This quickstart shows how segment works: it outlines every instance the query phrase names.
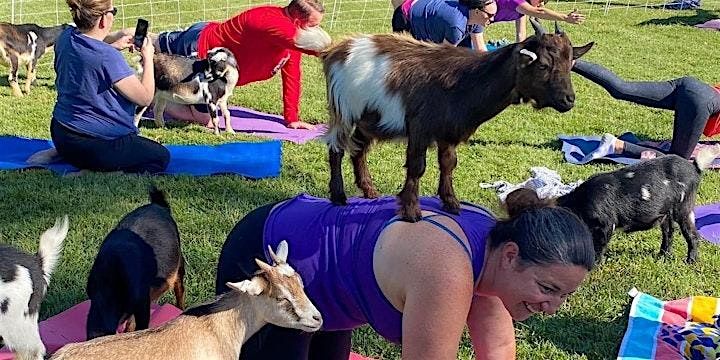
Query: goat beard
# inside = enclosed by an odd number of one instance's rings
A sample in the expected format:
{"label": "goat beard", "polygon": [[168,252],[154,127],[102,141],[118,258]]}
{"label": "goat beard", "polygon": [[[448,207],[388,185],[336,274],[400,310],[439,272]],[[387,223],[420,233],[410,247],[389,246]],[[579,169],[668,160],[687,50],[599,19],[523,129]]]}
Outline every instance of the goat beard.
{"label": "goat beard", "polygon": [[303,28],[298,29],[295,39],[295,45],[299,48],[319,52],[324,50],[329,47],[332,41],[328,33],[318,26]]}

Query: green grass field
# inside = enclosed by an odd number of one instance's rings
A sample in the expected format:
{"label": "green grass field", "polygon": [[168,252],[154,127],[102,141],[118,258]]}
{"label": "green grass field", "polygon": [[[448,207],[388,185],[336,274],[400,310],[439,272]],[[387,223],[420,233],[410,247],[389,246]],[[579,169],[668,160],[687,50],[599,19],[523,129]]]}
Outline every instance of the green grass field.
{"label": "green grass field", "polygon": [[[278,179],[251,181],[230,175],[201,178],[178,176],[156,177],[96,174],[69,179],[41,170],[0,172],[0,241],[35,253],[39,236],[60,215],[69,213],[71,226],[62,257],[41,311],[44,319],[85,299],[85,281],[101,240],[124,214],[147,201],[146,187],[152,180],[167,191],[181,232],[188,269],[186,280],[189,305],[212,298],[217,258],[222,244],[233,225],[253,207],[304,192],[327,197],[328,168],[325,145],[316,142],[304,145],[283,144],[283,171]],[[628,302],[627,292],[632,286],[665,299],[697,295],[720,296],[719,270],[720,248],[702,241],[700,261],[691,267],[683,262],[686,246],[678,234],[672,259],[657,260],[661,232],[654,230],[629,236],[617,233],[610,245],[607,261],[595,271],[554,317],[540,316],[516,325],[519,359],[613,359],[627,322],[623,312]],[[648,109],[615,100],[595,85],[573,74],[577,100],[575,109],[562,115],[552,110],[533,111],[529,106],[512,107],[479,128],[469,143],[459,147],[459,166],[454,176],[458,197],[499,210],[495,193],[479,188],[478,183],[500,180],[523,182],[532,166],[545,166],[558,171],[567,182],[585,178],[597,172],[617,169],[614,165],[573,166],[564,162],[556,135],[565,133],[588,134],[634,132],[645,138],[665,139],[671,136],[672,113]],[[586,56],[590,60],[600,62],[627,78],[655,80],[691,75],[711,83],[720,82],[720,66],[717,61],[717,34],[695,29],[689,25],[719,16],[715,11],[690,11],[670,12],[628,7],[623,3],[605,15],[601,7],[585,3],[553,2],[550,7],[566,11],[580,6],[589,17],[583,26],[565,26],[576,46],[594,40],[597,46]],[[47,55],[31,94],[21,99],[11,97],[3,67],[0,82],[0,134],[49,138],[49,121],[55,97],[51,55]],[[204,18],[225,18],[225,1],[214,0],[200,5],[196,2],[171,2],[151,6],[124,2],[125,26],[133,26],[138,15],[171,13],[154,17],[151,25],[154,30],[174,28]],[[386,2],[340,2],[328,5],[332,36],[358,32],[389,32],[389,6]],[[379,190],[385,194],[397,194],[403,182],[404,146],[392,143],[378,145],[370,155],[370,166]],[[320,124],[326,120],[324,80],[318,60],[305,57],[302,119]],[[196,125],[163,129],[142,128],[142,134],[164,143],[205,144],[258,139],[240,135],[216,137]],[[232,102],[271,113],[282,113],[279,78],[237,89]],[[365,327],[355,333],[353,350],[377,358],[393,359],[401,357],[399,348],[387,343]],[[33,1],[25,3],[25,13],[46,11],[44,15],[24,16],[21,20],[49,24],[68,20],[63,1]],[[717,172],[705,173],[698,200],[703,204],[719,200],[720,177]],[[437,187],[436,154],[432,150],[420,192],[431,196]],[[487,39],[512,38],[512,24],[495,24],[487,31]],[[472,358],[472,351],[467,338],[462,341],[459,359]],[[0,20],[8,20],[9,3],[0,4]],[[349,161],[344,166],[346,179],[352,179]],[[348,194],[359,194],[347,180]]]}

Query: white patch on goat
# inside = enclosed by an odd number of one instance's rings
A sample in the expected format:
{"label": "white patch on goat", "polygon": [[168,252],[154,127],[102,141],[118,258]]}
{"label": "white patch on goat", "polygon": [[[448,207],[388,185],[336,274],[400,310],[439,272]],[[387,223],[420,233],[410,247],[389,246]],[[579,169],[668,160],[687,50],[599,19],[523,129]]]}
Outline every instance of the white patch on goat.
{"label": "white patch on goat", "polygon": [[694,225],[695,225],[695,216],[694,211],[691,211],[688,216],[689,221]]}
{"label": "white patch on goat", "polygon": [[683,202],[685,197],[685,193],[684,190],[680,192],[680,202]]}
{"label": "white patch on goat", "polygon": [[209,83],[205,81],[202,81],[198,80],[199,82],[199,91],[202,97],[205,101],[205,102],[209,102],[212,99],[211,94],[209,88]]}
{"label": "white patch on goat", "polygon": [[218,62],[223,61],[227,61],[228,58],[228,54],[226,52],[222,51],[219,51],[213,55],[210,59],[213,61]]}
{"label": "white patch on goat", "polygon": [[385,78],[390,69],[391,61],[385,56],[378,55],[376,46],[370,37],[362,37],[352,41],[347,58],[344,63],[334,63],[329,70],[329,88],[334,106],[348,127],[352,127],[360,118],[364,111],[377,111],[380,115],[378,127],[389,135],[405,135],[405,107],[400,94],[392,94],[387,90]]}
{"label": "white patch on goat", "polygon": [[646,185],[643,185],[641,188],[641,196],[642,200],[649,200],[651,196],[650,192],[648,188],[650,186]]}
{"label": "white patch on goat", "polygon": [[32,31],[28,31],[28,43],[31,47],[30,57],[34,60],[36,52],[37,46],[37,41],[36,41],[38,37],[36,33]]}
{"label": "white patch on goat", "polygon": [[0,298],[8,298],[8,309],[4,314],[0,312],[0,337],[2,337],[5,344],[12,348],[22,350],[32,350],[44,352],[44,347],[40,340],[37,322],[38,318],[37,312],[28,316],[24,315],[28,312],[28,304],[33,291],[33,285],[29,270],[23,266],[15,265],[16,270],[14,280],[9,282],[4,282],[0,280]]}
{"label": "white patch on goat", "polygon": [[666,179],[662,181],[665,186],[668,186],[670,183],[670,181]]}
{"label": "white patch on goat", "polygon": [[289,265],[284,263],[283,264],[279,264],[276,268],[279,273],[286,276],[292,276],[295,274],[295,270]]}
{"label": "white patch on goat", "polygon": [[635,174],[633,173],[635,172],[627,172],[625,175],[626,178],[633,178]]}

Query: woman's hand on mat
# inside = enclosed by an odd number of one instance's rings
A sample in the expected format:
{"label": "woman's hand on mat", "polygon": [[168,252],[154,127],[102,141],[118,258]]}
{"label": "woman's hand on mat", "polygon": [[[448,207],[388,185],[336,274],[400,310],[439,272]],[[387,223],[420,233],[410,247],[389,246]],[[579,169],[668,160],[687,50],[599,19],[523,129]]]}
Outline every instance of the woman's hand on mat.
{"label": "woman's hand on mat", "polygon": [[574,10],[567,15],[566,16],[565,20],[567,23],[574,24],[578,24],[582,23],[585,19],[585,16],[577,12],[577,10]]}
{"label": "woman's hand on mat", "polygon": [[125,35],[127,36],[123,36],[110,45],[120,51],[125,49],[132,48],[132,41],[133,37],[129,35]]}
{"label": "woman's hand on mat", "polygon": [[296,122],[292,122],[287,125],[288,128],[297,129],[304,129],[313,130],[315,129],[315,125],[300,121],[294,121]]}

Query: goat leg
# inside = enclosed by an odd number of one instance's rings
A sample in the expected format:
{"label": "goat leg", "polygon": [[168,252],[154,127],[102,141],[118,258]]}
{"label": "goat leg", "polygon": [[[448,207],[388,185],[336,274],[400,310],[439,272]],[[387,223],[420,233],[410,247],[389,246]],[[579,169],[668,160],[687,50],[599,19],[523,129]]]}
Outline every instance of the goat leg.
{"label": "goat leg", "polygon": [[185,260],[181,255],[180,260],[180,264],[177,273],[177,277],[176,277],[173,289],[174,295],[176,299],[176,306],[181,309],[184,309],[186,305],[185,302],[185,289],[184,285],[185,265]]}
{"label": "goat leg", "polygon": [[674,230],[673,223],[673,219],[671,215],[666,215],[661,223],[662,241],[659,256],[667,256],[671,254],[671,250],[673,241],[673,234]]}
{"label": "goat leg", "polygon": [[[133,314],[128,322],[128,327],[126,328],[126,332],[138,330],[143,330],[149,328],[150,316],[150,297],[146,297],[142,300],[137,302],[135,305]],[[131,325],[134,326],[132,330],[129,329]]]}
{"label": "goat leg", "polygon": [[344,189],[344,184],[342,172],[342,160],[344,156],[344,151],[339,149],[338,153],[331,148],[333,147],[329,147],[329,155],[330,177],[329,185],[332,203],[338,205],[346,205],[347,199]]}
{"label": "goat leg", "polygon": [[213,123],[214,129],[214,134],[216,135],[220,135],[219,126],[219,122],[217,112],[217,106],[216,104],[212,102],[208,102],[207,104],[212,123]]}
{"label": "goat leg", "polygon": [[690,264],[696,262],[698,255],[698,235],[697,230],[695,224],[695,216],[693,211],[690,211],[685,214],[681,215],[677,220],[681,232],[687,243],[688,249],[687,257],[686,262]]}
{"label": "goat leg", "polygon": [[425,171],[426,163],[426,154],[428,145],[424,143],[419,143],[411,137],[408,141],[408,147],[406,153],[406,178],[404,186],[398,196],[400,207],[398,213],[405,221],[416,222],[420,220],[422,216],[418,198],[419,186],[419,182]]}
{"label": "goat leg", "polygon": [[443,202],[443,208],[450,213],[459,214],[460,210],[460,203],[455,195],[453,185],[453,172],[457,165],[457,157],[455,145],[449,144],[445,142],[438,141],[438,160],[440,168],[440,175],[438,193]]}
{"label": "goat leg", "polygon": [[234,134],[235,132],[233,128],[232,129],[230,113],[227,106],[227,99],[223,99],[218,102],[219,106],[223,115],[225,122],[225,132],[229,134]]}
{"label": "goat leg", "polygon": [[11,87],[14,96],[19,97],[23,97],[23,94],[19,86],[18,81],[19,61],[18,57],[13,54],[8,54],[11,66],[10,73],[8,77],[8,81]]}
{"label": "goat leg", "polygon": [[606,248],[609,242],[612,235],[611,227],[603,225],[595,226],[591,228],[596,256],[596,262],[600,263],[603,259]]}
{"label": "goat leg", "polygon": [[370,140],[356,131],[355,136],[355,142],[359,145],[360,149],[355,154],[351,156],[355,178],[355,185],[362,190],[365,198],[374,199],[378,197],[379,195],[373,184],[367,161],[367,157],[370,147]]}
{"label": "goat leg", "polygon": [[166,100],[161,98],[155,97],[154,102],[155,102],[153,110],[154,114],[154,122],[158,128],[162,128],[165,126],[164,117],[164,112],[166,105]]}
{"label": "goat leg", "polygon": [[34,82],[35,78],[35,73],[36,69],[37,59],[33,59],[33,60],[27,63],[26,70],[27,68],[26,74],[25,91],[28,95],[29,94],[31,89],[31,84]]}

